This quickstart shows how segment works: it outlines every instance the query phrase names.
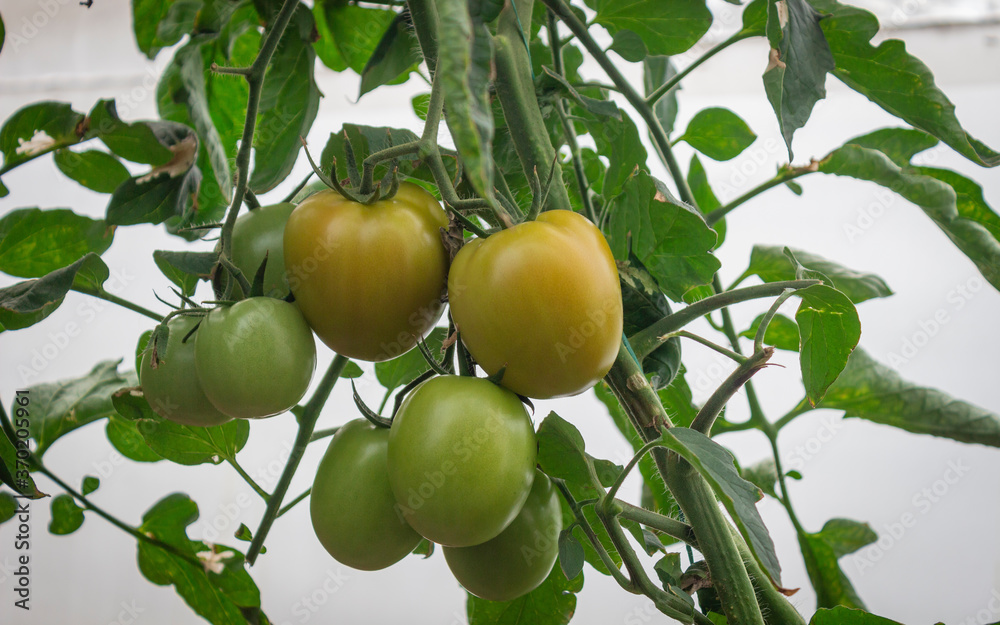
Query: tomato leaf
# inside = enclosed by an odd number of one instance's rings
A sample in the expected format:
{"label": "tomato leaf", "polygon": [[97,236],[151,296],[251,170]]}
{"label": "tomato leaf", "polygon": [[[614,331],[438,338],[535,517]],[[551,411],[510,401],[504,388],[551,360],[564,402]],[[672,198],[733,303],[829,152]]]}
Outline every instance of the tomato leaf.
{"label": "tomato leaf", "polygon": [[249,423],[244,419],[237,419],[218,426],[204,427],[182,425],[161,417],[154,412],[140,390],[135,388],[124,388],[113,394],[113,407],[117,414],[132,422],[151,450],[161,457],[183,465],[194,465],[206,463],[218,464],[227,459],[233,459],[246,443],[249,433]]}
{"label": "tomato leaf", "polygon": [[[771,41],[771,57],[763,78],[766,93],[778,120],[782,135],[788,148],[789,159],[793,159],[792,140],[794,132],[805,125],[816,103],[826,97],[825,82],[826,74],[834,70],[834,60],[820,25],[822,17],[806,0],[783,0],[784,12],[778,10],[778,3],[769,2],[766,30]],[[780,32],[780,43],[774,40]]]}
{"label": "tomato leaf", "polygon": [[[184,493],[175,493],[163,498],[145,513],[139,531],[170,545],[176,552],[142,541],[137,542],[139,571],[152,583],[163,586],[173,585],[177,592],[196,613],[215,625],[252,622],[269,622],[260,611],[260,593],[245,567],[243,554],[234,548],[222,545],[210,545],[188,539],[185,528],[198,518],[198,506]],[[203,565],[196,565],[191,560],[200,560]]]}
{"label": "tomato leaf", "polygon": [[183,252],[156,250],[152,253],[154,261],[162,273],[181,290],[184,295],[189,296],[193,295],[199,280],[209,280],[218,257],[216,252]]}
{"label": "tomato leaf", "polygon": [[634,123],[627,115],[622,115],[621,119],[607,118],[588,118],[585,124],[597,147],[597,152],[608,159],[607,171],[602,182],[602,195],[609,199],[620,194],[637,170],[646,171],[647,154]]}
{"label": "tomato leaf", "polygon": [[257,154],[266,154],[267,158],[256,158],[249,186],[256,194],[269,191],[286,178],[292,170],[302,146],[300,137],[307,137],[317,114],[320,94],[314,77],[316,53],[310,43],[315,27],[314,20],[308,8],[300,3],[293,14],[267,69],[261,93],[259,111],[253,145]]}
{"label": "tomato leaf", "polygon": [[707,32],[712,22],[712,15],[703,0],[681,0],[665,3],[654,0],[587,0],[587,5],[598,12],[594,20],[605,27],[614,36],[620,29],[629,29],[641,38],[651,55],[677,55],[689,49]]}
{"label": "tomato leaf", "polygon": [[[165,459],[147,446],[145,439],[139,431],[136,422],[121,417],[113,413],[109,418],[105,431],[107,437],[114,448],[124,457],[137,462],[155,462]],[[102,465],[109,472],[115,468],[114,462],[115,458],[111,458],[106,465]]]}
{"label": "tomato leaf", "polygon": [[81,491],[84,496],[96,491],[100,485],[100,480],[96,477],[87,475],[83,478],[81,486]]}
{"label": "tomato leaf", "polygon": [[58,168],[67,176],[87,188],[100,193],[112,193],[119,185],[130,177],[130,173],[118,159],[107,152],[92,150],[77,153],[67,149],[60,149],[55,152],[54,161]]}
{"label": "tomato leaf", "polygon": [[126,123],[120,119],[114,100],[100,100],[94,105],[87,118],[87,138],[98,137],[116,155],[129,161],[158,167],[167,164],[174,156],[170,148],[178,143],[191,132],[188,127],[172,122],[142,122]]}
{"label": "tomato leaf", "polygon": [[560,533],[558,541],[558,545],[559,553],[558,558],[560,566],[566,578],[570,580],[576,578],[582,571],[585,560],[584,548],[569,529],[563,529]]}
{"label": "tomato leaf", "polygon": [[866,608],[864,604],[838,563],[838,559],[876,541],[879,537],[868,525],[847,519],[832,519],[826,523],[819,533],[798,532],[798,539],[810,580],[817,594],[817,605],[821,608],[828,608],[840,605],[855,608]]}
{"label": "tomato leaf", "polygon": [[684,293],[693,287],[709,283],[720,266],[719,260],[710,253],[716,242],[716,233],[707,226],[702,216],[689,206],[675,199],[662,184],[643,171],[628,179],[621,194],[612,200],[608,232],[609,243],[616,259],[623,260],[629,256],[628,242],[631,236],[631,250],[647,268],[667,296],[676,301],[681,301]]}
{"label": "tomato leaf", "polygon": [[203,0],[169,0],[165,2],[158,0],[135,0],[132,4],[134,34],[139,48],[149,59],[154,59],[160,50],[175,44],[187,33],[193,29],[197,14],[203,4]]}
{"label": "tomato leaf", "polygon": [[[668,56],[647,56],[643,61],[643,77],[644,93],[646,97],[677,74],[676,68]],[[680,87],[677,86],[664,96],[660,97],[653,106],[653,111],[665,133],[669,136],[673,131],[678,109],[677,96]]]}
{"label": "tomato leaf", "polygon": [[682,427],[675,427],[664,431],[661,439],[666,447],[676,452],[689,462],[708,482],[728,512],[759,563],[775,583],[780,583],[780,568],[771,537],[755,505],[763,495],[758,488],[740,476],[732,453],[698,431]]}
{"label": "tomato leaf", "polygon": [[684,141],[703,154],[717,161],[726,161],[736,157],[755,141],[756,135],[740,117],[726,108],[713,107],[701,110],[690,120],[684,134],[675,141]]}
{"label": "tomato leaf", "polygon": [[822,20],[820,24],[833,56],[835,67],[832,73],[847,85],[890,113],[902,119],[914,127],[939,138],[967,158],[983,166],[992,167],[1000,164],[1000,154],[968,134],[956,118],[954,105],[936,85],[932,73],[924,63],[907,53],[904,42],[894,39],[884,40],[876,48],[869,43],[879,30],[878,19],[868,11],[832,0],[809,0],[815,9],[832,16]]}
{"label": "tomato leaf", "polygon": [[[808,270],[819,272],[839,291],[846,295],[853,303],[858,304],[872,298],[891,296],[893,292],[883,279],[874,274],[858,272],[817,255],[799,250],[791,250],[800,265]],[[758,275],[765,283],[797,279],[795,263],[785,254],[783,247],[755,245],[752,249],[750,263],[743,276]]]}
{"label": "tomato leaf", "polygon": [[540,468],[549,476],[593,490],[592,471],[585,449],[585,442],[578,429],[567,421],[558,416],[555,412],[549,412],[537,430],[538,448],[537,462]]}
{"label": "tomato leaf", "polygon": [[9,331],[29,327],[45,318],[61,305],[66,293],[74,286],[100,287],[110,274],[109,270],[99,256],[93,253],[89,253],[73,264],[51,272],[40,278],[17,283],[11,286],[0,289],[0,324]]}
{"label": "tomato leaf", "polygon": [[11,211],[0,219],[0,270],[10,275],[25,278],[40,277],[71,264],[90,252],[101,254],[111,245],[115,228],[104,222],[79,215],[68,209],[51,209],[25,208]]}
{"label": "tomato leaf", "polygon": [[14,517],[17,511],[18,505],[17,499],[8,491],[0,491],[0,525]]}
{"label": "tomato leaf", "polygon": [[581,574],[568,581],[560,566],[555,566],[545,581],[536,589],[516,599],[505,602],[493,602],[481,599],[470,594],[467,601],[467,614],[469,625],[566,625],[575,613],[577,599],[576,594],[582,591],[584,580]]}
{"label": "tomato leaf", "polygon": [[[687,181],[700,211],[705,215],[722,206],[708,182],[707,175],[697,154],[692,154],[687,176]],[[726,220],[722,217],[710,227],[717,233],[716,248],[720,247],[725,239],[726,231]]]}
{"label": "tomato leaf", "polygon": [[[626,262],[618,261],[618,267],[622,296],[624,315],[623,331],[626,336],[633,335],[672,313],[669,303],[639,259],[632,254]],[[673,337],[643,359],[642,368],[649,375],[651,384],[656,390],[668,386],[677,374],[681,365],[681,342],[679,337]]]}
{"label": "tomato leaf", "polygon": [[72,496],[65,494],[61,494],[52,499],[51,506],[51,517],[49,527],[49,532],[55,535],[67,535],[72,533],[81,527],[84,521],[84,510],[78,506]]}
{"label": "tomato leaf", "polygon": [[895,370],[876,361],[862,349],[855,349],[844,370],[816,407],[843,410],[846,417],[855,417],[899,428],[909,432],[949,438],[963,442],[1000,447],[1000,416],[968,403],[953,398],[937,390],[918,386],[902,379]]}
{"label": "tomato leaf", "polygon": [[[794,321],[779,313],[773,316],[765,332],[764,343],[784,350],[799,351],[799,327]],[[738,335],[753,340],[765,315],[761,314],[754,320],[749,328]]]}
{"label": "tomato leaf", "polygon": [[[27,442],[16,439],[14,431],[10,431],[5,426],[0,432],[0,482],[8,486],[17,493],[31,499],[38,499],[49,495],[38,490],[33,478],[29,475],[21,475],[16,478],[17,472],[25,469],[25,464],[18,465],[18,449],[27,450]],[[17,403],[12,405],[12,413],[16,413]],[[15,447],[14,440],[18,440],[20,444]]]}
{"label": "tomato leaf", "polygon": [[419,46],[407,10],[396,16],[385,31],[361,72],[361,77],[359,98],[379,86],[396,82],[398,78],[406,78],[422,59]]}
{"label": "tomato leaf", "polygon": [[57,102],[37,102],[21,108],[9,117],[0,129],[0,150],[3,154],[3,165],[0,169],[0,175],[37,157],[57,149],[78,143],[84,136],[84,115],[73,110],[70,104]]}
{"label": "tomato leaf", "polygon": [[857,345],[861,334],[861,328],[856,309],[847,296],[831,287],[821,284],[796,292],[802,300],[795,316],[799,329],[799,348],[801,372],[808,398],[813,405],[820,401],[829,387],[837,378],[846,365],[851,353]]}

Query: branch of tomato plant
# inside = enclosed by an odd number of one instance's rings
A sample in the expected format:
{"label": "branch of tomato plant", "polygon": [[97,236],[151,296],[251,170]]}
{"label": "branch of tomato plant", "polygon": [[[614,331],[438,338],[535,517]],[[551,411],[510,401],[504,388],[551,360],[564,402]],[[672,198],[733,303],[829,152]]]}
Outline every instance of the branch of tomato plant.
{"label": "branch of tomato plant", "polygon": [[[556,111],[562,125],[566,143],[570,150],[574,173],[584,210],[589,219],[597,226],[601,227],[593,202],[575,130],[568,117],[562,96],[557,94],[554,99]],[[558,37],[558,23],[555,15],[551,10],[547,10],[547,27],[553,63],[553,69],[556,74],[565,77],[562,53],[562,45]]]}
{"label": "branch of tomato plant", "polygon": [[336,426],[334,427],[316,431],[310,436],[310,443],[335,435],[340,428],[340,426]]}
{"label": "branch of tomato plant", "polygon": [[562,172],[539,106],[534,84],[531,64],[524,33],[530,32],[533,0],[514,0],[505,5],[498,18],[496,34],[493,39],[496,77],[494,83],[508,129],[525,176],[530,179],[537,172],[541,175],[551,172],[552,181],[542,210],[573,210],[562,177]]}
{"label": "branch of tomato plant", "polygon": [[73,285],[70,290],[110,302],[143,315],[158,322],[162,321],[164,317],[137,304],[130,301],[107,292],[102,288],[94,289]]}
{"label": "branch of tomato plant", "polygon": [[702,64],[720,52],[732,45],[738,42],[753,36],[753,33],[747,33],[741,30],[729,38],[713,47],[706,52],[681,71],[677,73],[645,98],[646,103],[650,106],[655,105],[657,101],[666,95],[680,83],[685,77]]}
{"label": "branch of tomato plant", "polygon": [[646,100],[628,81],[601,47],[590,34],[586,25],[580,21],[563,0],[541,0],[564,23],[596,60],[617,88],[645,122],[655,146],[664,160],[676,185],[680,199],[697,208],[697,204],[679,164],[674,155],[668,138],[653,110]]}
{"label": "branch of tomato plant", "polygon": [[262,498],[265,502],[269,500],[270,496],[265,490],[254,481],[250,475],[246,473],[246,472],[236,460],[235,458],[226,458],[226,460],[249,486]]}
{"label": "branch of tomato plant", "polygon": [[253,565],[263,546],[263,542],[280,510],[282,502],[295,472],[310,441],[317,420],[322,408],[345,366],[350,362],[348,358],[338,354],[333,360],[299,418],[299,427],[293,448],[273,493],[268,500],[264,515],[254,535],[249,549],[246,555],[246,563]]}
{"label": "branch of tomato plant", "polygon": [[713,393],[696,415],[690,427],[709,436],[715,421],[722,410],[736,392],[749,382],[750,378],[766,365],[774,352],[774,347],[764,347],[742,362],[734,371]]}
{"label": "branch of tomato plant", "polygon": [[[232,203],[229,208],[220,237],[220,259],[230,259],[232,251],[232,234],[239,211],[248,187],[249,167],[257,115],[266,69],[282,35],[299,3],[298,0],[284,0],[282,6],[261,43],[258,53],[252,64],[242,73],[248,84],[249,94],[244,127],[236,160],[236,185]],[[232,288],[233,281],[227,281],[227,291]],[[213,65],[213,70],[218,72],[222,69]]]}
{"label": "branch of tomato plant", "polygon": [[776,420],[773,424],[775,430],[779,431],[796,418],[801,415],[814,410],[814,408],[807,398],[803,398],[797,405],[780,418]]}
{"label": "branch of tomato plant", "polygon": [[809,165],[798,167],[793,167],[789,165],[783,166],[774,177],[752,189],[725,205],[708,213],[705,218],[709,226],[713,225],[735,209],[751,199],[772,188],[808,174],[818,171],[819,161],[812,160]]}
{"label": "branch of tomato plant", "polygon": [[[27,465],[45,476],[82,504],[84,508],[93,512],[113,525],[137,539],[159,547],[201,568],[202,563],[188,554],[182,552],[174,546],[142,533],[135,528],[125,523],[92,502],[85,496],[74,489],[53,473],[30,450],[26,450],[28,455],[25,461]],[[2,400],[0,400],[0,430],[12,441],[17,440],[14,429]]]}
{"label": "branch of tomato plant", "polygon": [[584,532],[599,558],[611,575],[620,586],[630,592],[634,592],[630,581],[620,570],[608,553],[587,520],[583,513],[582,508],[563,481],[553,477],[552,480],[573,512],[578,524]]}
{"label": "branch of tomato plant", "polygon": [[747,358],[709,340],[701,336],[685,330],[679,330],[664,336],[666,341],[673,337],[686,338],[692,340],[711,349],[724,356],[740,364],[745,362]]}
{"label": "branch of tomato plant", "polygon": [[311,486],[287,504],[278,511],[276,518],[279,518],[292,509],[294,506],[302,501],[311,494]]}
{"label": "branch of tomato plant", "polygon": [[798,290],[821,283],[820,280],[809,279],[766,283],[743,288],[725,291],[717,288],[717,294],[703,299],[659,320],[655,323],[629,337],[629,341],[632,345],[637,357],[644,358],[667,340],[671,334],[697,318],[716,310],[723,310],[724,319],[727,314],[724,309],[730,305],[759,298],[779,296],[787,289]]}
{"label": "branch of tomato plant", "polygon": [[681,521],[630,503],[616,498],[615,502],[620,509],[619,516],[628,520],[632,520],[683,542],[695,548],[698,546],[691,526]]}

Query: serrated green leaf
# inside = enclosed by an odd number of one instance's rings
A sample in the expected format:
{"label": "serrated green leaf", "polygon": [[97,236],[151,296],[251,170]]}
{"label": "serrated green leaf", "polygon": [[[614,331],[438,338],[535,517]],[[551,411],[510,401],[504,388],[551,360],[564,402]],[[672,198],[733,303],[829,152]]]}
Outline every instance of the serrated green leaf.
{"label": "serrated green leaf", "polygon": [[[703,154],[717,161],[726,161],[736,157],[755,141],[756,135],[740,117],[728,109],[719,107],[712,107],[701,110],[691,119],[684,133],[677,141],[684,141]],[[705,209],[699,206],[703,212]]]}
{"label": "serrated green leaf", "polygon": [[[858,272],[814,254],[799,250],[792,250],[794,256],[803,267],[816,271],[829,278],[835,288],[845,294],[853,303],[858,304],[872,298],[891,296],[893,292],[883,279],[874,274]],[[772,282],[796,279],[795,266],[785,254],[783,246],[770,246],[756,245],[752,249],[750,263],[743,276],[757,275],[765,282]]]}
{"label": "serrated green leaf", "polygon": [[10,275],[25,278],[40,277],[71,264],[90,252],[101,254],[111,245],[115,229],[104,222],[79,215],[68,209],[51,209],[25,208],[11,211],[0,219],[0,270]]}
{"label": "serrated green leaf", "polygon": [[553,568],[547,579],[536,589],[514,600],[505,602],[493,602],[480,599],[470,594],[467,601],[467,614],[469,625],[565,625],[571,620],[576,608],[576,594],[582,590],[584,581],[583,576],[579,575],[568,581],[559,566]]}
{"label": "serrated green leaf", "polygon": [[[918,386],[902,379],[895,370],[877,362],[861,349],[855,349],[846,367],[816,408],[843,410],[846,417],[855,417],[899,428],[914,433],[944,437],[968,443],[975,443],[1000,447],[1000,416],[978,407],[951,397],[937,390]],[[890,365],[900,364],[892,359],[897,355],[891,354]]]}
{"label": "serrated green leaf", "polygon": [[[811,7],[806,0],[783,0],[784,12],[776,11],[777,3],[769,3],[767,27],[768,37],[771,41],[771,57],[763,78],[766,94],[776,114],[789,154],[789,160],[793,159],[792,140],[794,132],[805,125],[815,104],[826,96],[825,84],[826,74],[834,70],[834,59],[820,26],[821,14]],[[779,44],[772,35],[772,30],[781,35]],[[779,13],[788,21],[780,23]]]}
{"label": "serrated green leaf", "polygon": [[7,330],[14,330],[28,327],[42,320],[54,311],[62,302],[66,294],[73,285],[91,287],[100,286],[110,275],[110,271],[98,255],[89,253],[78,261],[61,269],[55,270],[40,278],[17,283],[11,286],[0,289],[0,323]]}
{"label": "serrated green leaf", "polygon": [[134,373],[119,373],[117,369],[122,360],[97,363],[90,372],[82,377],[37,385],[29,388],[32,409],[30,429],[31,438],[36,442],[34,455],[40,457],[60,437],[88,423],[107,417],[115,412],[110,398],[115,391],[134,382]]}
{"label": "serrated green leaf", "polygon": [[878,19],[868,11],[832,0],[809,0],[816,9],[831,16],[821,21],[821,27],[828,42],[836,65],[833,74],[847,85],[887,111],[913,126],[940,139],[967,158],[981,165],[992,167],[1000,164],[1000,154],[968,134],[957,119],[954,105],[936,85],[930,70],[923,62],[907,53],[904,42],[896,39],[884,40],[876,48],[869,43],[879,30]]}
{"label": "serrated green leaf", "polygon": [[385,31],[361,72],[361,77],[359,98],[377,87],[394,82],[404,74],[408,75],[422,60],[419,46],[408,13],[404,12],[397,15]]}
{"label": "serrated green leaf", "polygon": [[699,432],[688,428],[676,427],[664,431],[661,439],[667,447],[682,456],[707,480],[730,515],[758,562],[775,583],[780,583],[780,566],[776,556],[773,542],[755,504],[762,496],[761,491],[738,474],[733,456],[728,450]]}
{"label": "serrated green leaf", "polygon": [[182,425],[162,418],[154,412],[139,389],[127,388],[115,393],[112,397],[114,411],[133,422],[150,449],[161,457],[183,465],[194,465],[206,463],[218,464],[227,459],[233,459],[246,443],[249,433],[249,423],[243,419],[234,420],[218,426],[204,427]]}
{"label": "serrated green leaf", "polygon": [[84,138],[84,115],[73,110],[70,104],[57,102],[45,101],[25,106],[13,113],[4,123],[0,131],[0,151],[3,155],[3,165],[0,169],[0,175],[37,157],[57,149],[75,144]]}
{"label": "serrated green leaf", "polygon": [[120,161],[111,154],[96,150],[90,150],[78,153],[67,149],[61,149],[55,152],[54,161],[58,168],[67,176],[87,188],[100,193],[111,193],[123,182],[130,177],[130,173]]}
{"label": "serrated green leaf", "polygon": [[650,54],[667,56],[679,54],[689,49],[707,32],[712,22],[712,15],[706,6],[704,0],[681,0],[665,3],[654,0],[588,0],[588,4],[597,11],[595,21],[608,29],[613,35],[621,29],[629,29],[641,38]]}
{"label": "serrated green leaf", "polygon": [[629,237],[631,236],[631,250],[655,278],[665,294],[675,301],[681,301],[685,292],[693,287],[709,283],[720,266],[719,261],[710,253],[716,242],[716,233],[708,227],[703,218],[690,207],[676,200],[663,185],[645,173],[641,172],[628,180],[621,194],[612,200],[610,222],[608,226],[609,243],[616,258],[622,260],[627,258]]}
{"label": "serrated green leaf", "polygon": [[84,521],[84,510],[78,506],[72,496],[65,494],[61,494],[52,499],[51,506],[51,517],[49,527],[49,532],[55,535],[68,535],[80,528]]}
{"label": "serrated green leaf", "polygon": [[[379,383],[387,389],[392,390],[407,384],[429,369],[430,367],[418,349],[412,348],[404,354],[395,358],[375,364],[375,374]],[[447,329],[438,327],[433,329],[424,340],[431,353],[436,357],[441,358],[443,341],[447,338]]]}
{"label": "serrated green leaf", "polygon": [[817,404],[847,364],[848,358],[860,340],[861,328],[856,309],[847,296],[833,288],[825,285],[816,285],[796,292],[802,300],[795,316],[799,329],[799,348],[801,371],[808,398],[813,405]]}

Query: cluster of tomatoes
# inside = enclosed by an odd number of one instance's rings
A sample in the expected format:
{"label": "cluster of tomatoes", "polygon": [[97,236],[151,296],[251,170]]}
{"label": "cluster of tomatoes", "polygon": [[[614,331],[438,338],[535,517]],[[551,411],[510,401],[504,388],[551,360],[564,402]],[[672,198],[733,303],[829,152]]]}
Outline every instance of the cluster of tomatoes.
{"label": "cluster of tomatoes", "polygon": [[[165,356],[155,369],[145,356],[139,377],[149,403],[164,417],[192,425],[213,425],[231,418],[261,418],[287,410],[303,396],[315,366],[313,333],[335,352],[357,360],[384,361],[408,351],[439,321],[446,301],[465,349],[491,378],[450,375],[432,377],[409,392],[387,429],[360,418],[339,428],[321,462],[311,492],[311,520],[318,539],[337,561],[361,570],[387,568],[413,551],[423,539],[442,545],[448,565],[465,589],[488,600],[510,600],[537,587],[550,573],[557,556],[563,514],[554,484],[536,468],[536,434],[521,397],[544,399],[574,395],[591,387],[607,373],[617,356],[622,330],[622,301],[616,265],[602,233],[584,217],[569,211],[546,211],[537,218],[468,242],[451,258],[441,238],[449,220],[438,202],[418,185],[403,182],[394,197],[363,205],[328,189],[311,195],[295,207],[285,204],[256,209],[239,219],[233,235],[233,263],[252,276],[266,254],[285,260],[265,272],[266,297],[252,297],[210,312],[187,342],[198,318],[180,315],[170,321]],[[281,299],[291,289],[294,304]]]}

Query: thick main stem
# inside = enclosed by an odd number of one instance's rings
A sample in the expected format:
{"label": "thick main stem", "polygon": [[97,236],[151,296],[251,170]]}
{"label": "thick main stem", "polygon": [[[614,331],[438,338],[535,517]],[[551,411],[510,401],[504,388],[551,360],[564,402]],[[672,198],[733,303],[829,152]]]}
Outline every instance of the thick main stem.
{"label": "thick main stem", "polygon": [[301,417],[294,445],[276,488],[268,500],[264,516],[253,538],[246,556],[247,563],[253,565],[263,546],[264,540],[281,508],[283,499],[310,440],[319,414],[335,384],[349,359],[338,354],[334,359],[305,408]]}

